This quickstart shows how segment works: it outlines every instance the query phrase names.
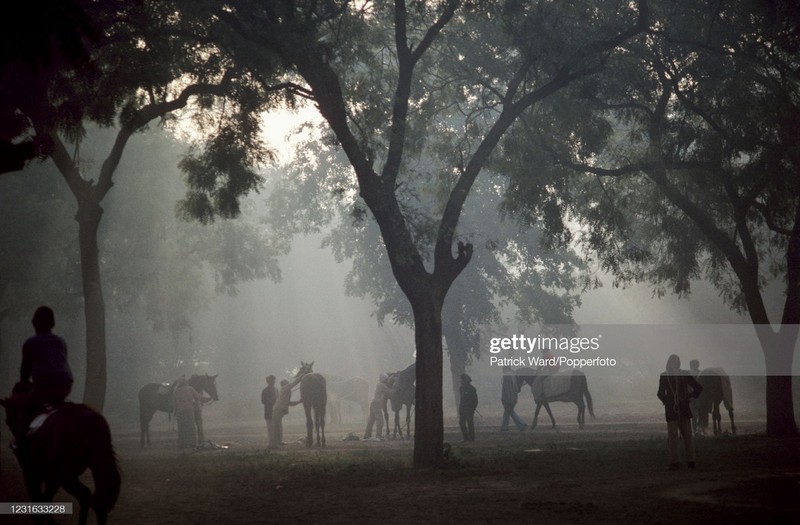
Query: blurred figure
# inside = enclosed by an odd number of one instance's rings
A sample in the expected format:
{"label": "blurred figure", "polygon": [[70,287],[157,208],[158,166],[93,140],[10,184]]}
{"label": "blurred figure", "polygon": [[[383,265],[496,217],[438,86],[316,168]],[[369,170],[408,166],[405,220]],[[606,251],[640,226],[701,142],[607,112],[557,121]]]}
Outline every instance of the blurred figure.
{"label": "blurred figure", "polygon": [[464,372],[461,376],[461,381],[459,389],[460,394],[459,409],[459,424],[462,434],[464,442],[470,442],[475,441],[474,414],[478,404],[478,398],[476,389],[472,384],[471,377]]}
{"label": "blurred figure", "polygon": [[[690,401],[690,409],[692,413],[692,433],[695,435],[701,434],[701,430],[699,426],[699,408],[697,398],[692,398]],[[694,359],[690,361],[690,368],[689,372],[692,377],[699,382],[700,369],[699,368],[700,364],[698,359]]]}
{"label": "blurred figure", "polygon": [[273,409],[277,396],[277,390],[275,386],[275,381],[276,379],[274,375],[267,375],[266,380],[267,386],[261,391],[261,401],[264,406],[264,417],[266,424],[268,435],[268,443],[272,443],[272,434],[274,433],[273,418]]}
{"label": "blurred figure", "polygon": [[668,444],[671,461],[668,467],[669,470],[678,470],[680,466],[678,447],[678,437],[679,433],[684,442],[687,465],[689,469],[695,469],[695,454],[691,429],[692,414],[690,407],[690,399],[698,397],[702,391],[702,386],[686,371],[680,369],[680,360],[677,355],[673,354],[668,357],[665,371],[660,375],[657,396],[665,406],[665,416],[668,427]]}
{"label": "blurred figure", "polygon": [[195,413],[197,408],[202,402],[202,397],[187,381],[184,377],[180,377],[174,393],[174,405],[175,415],[178,433],[178,449],[194,448],[198,446],[198,442],[197,421]]}
{"label": "blurred figure", "polygon": [[[371,438],[373,425],[376,425],[376,437],[381,440],[382,436],[384,421],[384,409],[387,399],[392,395],[392,389],[388,383],[389,379],[386,373],[382,373],[379,377],[370,406],[370,411],[364,436],[364,439]],[[389,429],[387,427],[387,435]]]}
{"label": "blurred figure", "polygon": [[282,423],[283,417],[289,413],[289,407],[299,405],[303,400],[291,401],[292,390],[301,380],[303,376],[300,375],[291,382],[285,379],[281,380],[280,385],[272,411],[273,432],[269,436],[270,440],[268,449],[278,450],[283,443],[283,430]]}
{"label": "blurred figure", "polygon": [[509,431],[509,419],[513,419],[517,427],[520,431],[524,431],[527,427],[521,417],[516,414],[514,409],[518,399],[518,393],[519,389],[516,376],[513,370],[508,366],[503,366],[503,373],[501,395],[501,400],[504,410],[501,427],[501,431]]}

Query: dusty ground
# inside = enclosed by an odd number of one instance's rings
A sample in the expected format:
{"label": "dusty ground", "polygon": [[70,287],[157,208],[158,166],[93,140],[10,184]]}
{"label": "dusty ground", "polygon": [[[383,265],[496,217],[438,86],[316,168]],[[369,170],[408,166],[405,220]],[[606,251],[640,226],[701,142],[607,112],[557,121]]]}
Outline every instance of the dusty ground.
{"label": "dusty ground", "polygon": [[[698,470],[665,473],[666,456],[665,425],[656,418],[603,417],[579,431],[573,422],[562,420],[559,431],[540,426],[534,431],[501,433],[496,425],[479,426],[478,441],[462,446],[456,427],[447,426],[445,440],[453,443],[447,464],[441,469],[423,470],[411,468],[412,442],[401,440],[378,442],[340,441],[350,431],[363,432],[363,424],[328,425],[328,448],[308,450],[296,441],[305,431],[296,419],[287,427],[286,440],[293,442],[277,453],[265,451],[266,435],[260,422],[208,424],[207,437],[226,448],[180,453],[175,448],[175,436],[162,424],[153,433],[154,447],[141,451],[136,433],[115,434],[115,444],[124,475],[122,491],[110,523],[153,524],[305,523],[540,523],[665,523],[800,523],[800,438],[770,439],[763,435],[763,421],[739,421],[739,436],[698,439]],[[18,467],[7,449],[7,433],[3,433],[0,502],[25,500]],[[29,521],[0,515],[0,523],[29,523]],[[69,496],[60,491],[55,500],[70,501]],[[58,523],[75,523],[73,519],[61,518]]]}

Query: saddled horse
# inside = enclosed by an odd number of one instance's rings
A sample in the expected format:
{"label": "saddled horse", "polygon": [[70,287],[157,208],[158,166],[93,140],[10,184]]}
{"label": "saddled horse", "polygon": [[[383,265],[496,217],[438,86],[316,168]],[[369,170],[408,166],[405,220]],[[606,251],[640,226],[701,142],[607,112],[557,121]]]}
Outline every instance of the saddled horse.
{"label": "saddled horse", "polygon": [[728,412],[731,426],[731,434],[736,435],[736,429],[734,419],[733,396],[730,378],[722,368],[708,368],[701,371],[697,379],[703,389],[695,405],[698,412],[698,425],[703,435],[708,425],[708,413],[712,412],[713,432],[715,436],[721,434],[721,421],[720,404],[722,403]]}
{"label": "saddled horse", "polygon": [[312,371],[313,363],[305,363],[301,361],[301,365],[298,375],[303,375],[300,384],[300,388],[301,398],[306,416],[307,436],[306,443],[307,447],[311,447],[313,443],[313,431],[316,427],[316,445],[322,447],[326,446],[324,429],[327,400],[327,392],[326,381],[323,375]]}
{"label": "saddled horse", "polygon": [[[405,405],[406,409],[406,436],[410,438],[410,428],[411,410],[415,402],[416,394],[415,388],[416,372],[416,363],[414,363],[402,371],[395,372],[388,375],[389,386],[393,389],[388,399],[391,409],[394,413],[394,424],[393,437],[403,436],[399,413]],[[387,422],[387,436],[388,434],[388,420]]]}
{"label": "saddled horse", "polygon": [[[515,370],[519,392],[525,383],[530,386],[536,405],[534,417],[531,427],[531,431],[536,427],[540,410],[544,406],[551,420],[552,427],[556,429],[556,423],[548,403],[558,401],[575,403],[578,409],[577,421],[580,429],[584,428],[585,420],[585,411],[587,407],[591,417],[594,418],[593,403],[585,375],[582,371],[576,369],[563,371],[555,373],[548,370],[535,370],[527,367]],[[554,386],[557,381],[563,382],[565,387],[559,391],[551,393],[549,387]]]}
{"label": "saddled horse", "polygon": [[[142,387],[138,393],[140,418],[140,443],[142,447],[151,445],[149,429],[149,424],[154,414],[158,411],[166,412],[170,418],[174,408],[173,398],[178,379],[168,384],[150,383]],[[218,400],[215,380],[217,375],[211,376],[205,374],[201,376],[193,374],[188,381],[201,395],[205,392],[214,400]]]}
{"label": "saddled horse", "polygon": [[331,420],[337,423],[341,423],[341,409],[343,401],[355,403],[359,405],[365,418],[369,412],[369,383],[363,378],[359,377],[355,377],[347,379],[326,376]]}
{"label": "saddled horse", "polygon": [[170,418],[173,411],[174,411],[173,400],[174,391],[177,384],[177,380],[170,384],[152,383],[147,384],[140,389],[138,394],[140,419],[140,444],[143,448],[145,445],[150,446],[149,424],[155,412],[159,411],[166,412]]}
{"label": "saddled horse", "polygon": [[[27,490],[33,502],[51,502],[58,489],[62,488],[77,499],[79,507],[79,524],[86,524],[90,508],[94,509],[98,524],[105,524],[109,513],[116,503],[120,490],[121,478],[108,424],[102,415],[86,405],[64,402],[51,412],[34,432],[26,436],[28,429],[19,428],[19,413],[30,389],[30,384],[17,383],[10,398],[0,400],[0,404],[6,408],[6,422],[19,443],[15,453],[22,469]],[[95,488],[94,493],[78,479],[87,468],[91,471]],[[38,516],[43,523],[49,516]]]}

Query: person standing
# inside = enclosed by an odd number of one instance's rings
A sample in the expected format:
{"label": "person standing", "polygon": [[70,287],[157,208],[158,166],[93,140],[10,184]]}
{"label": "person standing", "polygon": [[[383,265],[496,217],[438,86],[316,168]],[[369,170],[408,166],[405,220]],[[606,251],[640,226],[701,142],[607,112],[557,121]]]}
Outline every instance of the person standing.
{"label": "person standing", "polygon": [[[364,440],[372,437],[372,429],[374,424],[376,427],[376,436],[379,440],[383,438],[384,415],[383,410],[386,404],[386,400],[391,396],[393,390],[389,385],[389,377],[383,372],[379,377],[370,406],[370,411],[364,436]],[[387,428],[387,436],[389,432],[389,428]]]}
{"label": "person standing", "polygon": [[295,401],[291,401],[292,390],[301,380],[303,376],[301,375],[291,382],[285,379],[281,380],[280,385],[272,411],[273,432],[269,434],[270,443],[268,448],[274,450],[279,449],[281,444],[283,444],[283,430],[282,423],[283,417],[289,413],[289,407],[295,406],[303,401],[301,400]]}
{"label": "person standing", "polygon": [[501,395],[501,400],[504,410],[501,427],[501,431],[508,431],[509,427],[509,419],[513,419],[517,427],[520,431],[524,431],[528,427],[521,417],[516,414],[514,409],[518,399],[518,392],[519,390],[516,376],[513,370],[508,366],[503,366],[503,373]]}
{"label": "person standing", "polygon": [[695,378],[686,371],[680,369],[680,359],[677,355],[673,354],[668,357],[665,371],[660,375],[657,396],[662,402],[664,406],[668,432],[668,444],[671,461],[667,468],[671,470],[678,470],[680,466],[678,448],[678,439],[679,433],[684,442],[686,461],[689,469],[694,469],[696,461],[691,428],[692,413],[690,407],[690,399],[698,397],[702,391],[702,387]]}
{"label": "person standing", "polygon": [[178,381],[174,394],[174,407],[178,433],[178,449],[196,448],[198,444],[197,422],[195,413],[196,409],[202,402],[202,396],[188,383],[183,376]]}
{"label": "person standing", "polygon": [[459,390],[460,395],[459,408],[459,424],[462,434],[464,442],[470,442],[475,441],[474,414],[478,404],[478,398],[476,389],[472,384],[471,377],[465,373],[461,373],[461,382]]}
{"label": "person standing", "polygon": [[266,377],[267,386],[261,391],[261,401],[264,406],[264,417],[266,424],[268,435],[268,443],[272,443],[272,434],[274,433],[273,418],[272,419],[274,405],[277,398],[277,390],[275,386],[275,376],[271,374]]}
{"label": "person standing", "polygon": [[55,325],[54,313],[52,309],[46,306],[40,306],[35,311],[32,319],[35,335],[25,341],[22,348],[22,358],[20,368],[20,383],[32,383],[32,388],[23,406],[18,423],[22,429],[26,428],[36,414],[49,407],[55,407],[62,403],[70,393],[73,382],[73,375],[67,359],[67,344],[61,337],[52,333],[52,329]]}

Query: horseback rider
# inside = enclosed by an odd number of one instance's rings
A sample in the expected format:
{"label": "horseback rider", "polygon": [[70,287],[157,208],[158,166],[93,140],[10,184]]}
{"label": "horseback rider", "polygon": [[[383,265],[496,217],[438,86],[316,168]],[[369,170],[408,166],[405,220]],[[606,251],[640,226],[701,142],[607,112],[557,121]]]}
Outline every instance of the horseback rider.
{"label": "horseback rider", "polygon": [[32,383],[32,387],[20,413],[19,428],[26,429],[36,415],[46,410],[51,410],[62,403],[72,390],[73,375],[67,359],[67,344],[62,338],[52,333],[55,322],[53,310],[46,306],[41,306],[36,309],[32,319],[35,335],[26,340],[22,348],[22,360],[20,368],[20,382],[24,385]]}

